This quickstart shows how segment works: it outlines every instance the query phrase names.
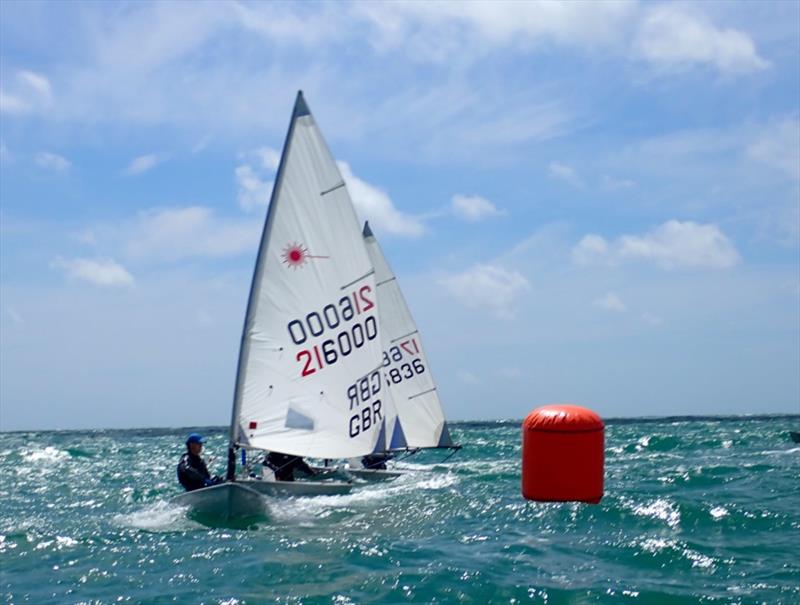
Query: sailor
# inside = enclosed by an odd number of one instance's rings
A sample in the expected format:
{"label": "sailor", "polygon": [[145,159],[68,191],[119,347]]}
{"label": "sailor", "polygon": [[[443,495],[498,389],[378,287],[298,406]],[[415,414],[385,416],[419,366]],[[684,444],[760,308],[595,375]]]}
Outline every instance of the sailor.
{"label": "sailor", "polygon": [[386,453],[375,453],[363,457],[361,460],[362,467],[365,469],[376,470],[387,470],[386,462],[393,458],[392,454]]}
{"label": "sailor", "polygon": [[177,468],[178,480],[187,492],[220,483],[223,480],[217,476],[211,477],[206,465],[200,455],[205,440],[199,433],[191,433],[188,437],[186,441],[187,452],[182,455]]}
{"label": "sailor", "polygon": [[301,476],[312,476],[316,474],[314,470],[304,461],[302,457],[290,455],[273,451],[268,453],[264,460],[263,465],[271,469],[274,473],[275,480],[282,481],[294,481],[297,473]]}

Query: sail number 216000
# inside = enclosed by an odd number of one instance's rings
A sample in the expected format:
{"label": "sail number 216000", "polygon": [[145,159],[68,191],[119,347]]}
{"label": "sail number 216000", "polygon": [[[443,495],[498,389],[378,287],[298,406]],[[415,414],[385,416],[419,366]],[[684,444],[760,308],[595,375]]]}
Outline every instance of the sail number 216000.
{"label": "sail number 216000", "polygon": [[[304,345],[308,347],[296,352],[296,359],[300,364],[301,377],[307,376],[334,364],[340,359],[349,355],[353,350],[361,348],[367,341],[374,340],[378,334],[378,326],[375,316],[370,314],[361,321],[357,321],[351,325],[344,325],[373,309],[375,305],[371,297],[372,291],[371,286],[364,286],[342,298],[335,304],[328,304],[323,307],[322,312],[313,311],[307,314],[304,319],[294,319],[286,325],[292,341],[297,345]],[[313,345],[307,344],[309,340],[322,337],[327,331],[330,337]],[[338,329],[337,333],[329,334]]]}

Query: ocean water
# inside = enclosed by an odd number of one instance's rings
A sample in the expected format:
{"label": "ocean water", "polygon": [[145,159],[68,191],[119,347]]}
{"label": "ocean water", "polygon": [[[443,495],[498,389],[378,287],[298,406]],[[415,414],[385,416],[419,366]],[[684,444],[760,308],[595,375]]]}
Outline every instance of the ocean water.
{"label": "ocean water", "polygon": [[[800,446],[789,441],[788,430],[800,430],[800,416],[787,417],[675,419],[610,421],[606,430],[606,495],[599,505],[526,502],[520,495],[520,422],[455,423],[451,433],[465,448],[445,463],[441,453],[424,453],[402,463],[412,472],[390,483],[364,485],[347,496],[271,500],[269,516],[246,527],[205,526],[168,502],[179,491],[174,472],[187,429],[0,433],[0,593],[3,603],[185,603],[189,604],[510,603],[735,603],[800,604]],[[210,465],[222,471],[226,432],[221,428],[204,428],[210,439],[205,453],[218,456]]]}

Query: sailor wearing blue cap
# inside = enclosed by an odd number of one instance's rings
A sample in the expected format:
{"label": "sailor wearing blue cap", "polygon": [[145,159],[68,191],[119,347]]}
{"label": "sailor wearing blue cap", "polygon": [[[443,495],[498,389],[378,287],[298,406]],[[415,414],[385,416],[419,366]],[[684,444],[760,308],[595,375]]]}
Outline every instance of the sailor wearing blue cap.
{"label": "sailor wearing blue cap", "polygon": [[222,481],[219,477],[211,477],[204,461],[200,455],[205,441],[202,435],[195,433],[190,433],[186,440],[187,451],[182,455],[177,468],[177,472],[179,481],[186,491],[190,491],[213,485]]}

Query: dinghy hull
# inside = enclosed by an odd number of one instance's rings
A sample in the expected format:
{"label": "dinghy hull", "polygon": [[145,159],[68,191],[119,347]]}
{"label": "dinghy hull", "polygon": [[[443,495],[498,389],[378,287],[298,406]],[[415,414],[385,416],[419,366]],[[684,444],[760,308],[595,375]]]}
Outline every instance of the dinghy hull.
{"label": "dinghy hull", "polygon": [[226,482],[220,484],[184,493],[173,498],[172,502],[181,506],[188,506],[194,513],[223,520],[237,519],[264,516],[267,512],[267,505],[264,496],[257,491],[238,482]]}
{"label": "dinghy hull", "polygon": [[406,471],[381,469],[356,469],[344,467],[329,467],[313,466],[312,469],[319,475],[323,474],[334,477],[346,480],[350,480],[355,477],[367,481],[384,481],[394,479],[406,473]]}
{"label": "dinghy hull", "polygon": [[352,490],[353,484],[336,481],[267,481],[254,479],[242,482],[242,483],[258,493],[268,496],[309,496],[332,495],[342,495],[349,494]]}
{"label": "dinghy hull", "polygon": [[376,481],[386,481],[394,479],[404,474],[402,471],[385,470],[377,469],[348,469],[347,473],[362,480],[378,482]]}

